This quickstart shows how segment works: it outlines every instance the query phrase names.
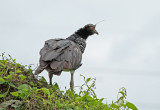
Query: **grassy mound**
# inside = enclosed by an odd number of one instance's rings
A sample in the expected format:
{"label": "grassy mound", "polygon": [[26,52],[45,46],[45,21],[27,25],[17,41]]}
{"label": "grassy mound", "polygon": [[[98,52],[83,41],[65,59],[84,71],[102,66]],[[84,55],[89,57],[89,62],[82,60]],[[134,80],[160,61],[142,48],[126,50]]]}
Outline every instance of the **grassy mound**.
{"label": "grassy mound", "polygon": [[[94,91],[95,87],[95,83],[96,79],[94,78],[86,78],[83,76],[81,77],[84,77],[84,84],[80,87],[80,91],[81,92],[77,93],[74,91],[69,89],[65,91],[61,91],[58,86],[59,85],[55,84],[51,86],[47,83],[44,77],[42,77],[39,79],[35,78],[32,72],[31,66],[24,66],[18,63],[17,64],[15,59],[13,59],[9,54],[8,58],[4,56],[4,54],[1,55],[0,66],[0,110],[22,110],[20,109],[27,110],[130,110],[128,109],[134,110],[138,110],[135,106],[135,105],[127,101],[126,100],[126,92],[125,88],[121,88],[119,92],[119,96],[116,102],[112,102],[112,104],[106,104],[102,103],[103,99],[98,99]],[[84,91],[84,88],[88,88],[86,89]]]}

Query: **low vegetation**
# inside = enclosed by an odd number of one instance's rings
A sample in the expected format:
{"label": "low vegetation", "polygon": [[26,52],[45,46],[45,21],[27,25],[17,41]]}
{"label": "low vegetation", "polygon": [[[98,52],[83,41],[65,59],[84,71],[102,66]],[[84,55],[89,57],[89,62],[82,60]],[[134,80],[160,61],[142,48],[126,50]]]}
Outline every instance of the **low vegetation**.
{"label": "low vegetation", "polygon": [[16,59],[13,59],[10,55],[7,57],[3,54],[1,55],[0,66],[0,110],[22,110],[20,109],[27,110],[138,110],[135,105],[127,101],[126,100],[126,92],[125,88],[121,88],[118,93],[118,96],[117,101],[113,102],[110,104],[106,104],[102,102],[105,99],[98,99],[94,90],[95,90],[95,83],[96,79],[94,78],[84,78],[86,77],[82,76],[84,79],[84,84],[80,87],[80,91],[77,93],[73,90],[69,89],[65,91],[60,90],[58,84],[55,84],[51,86],[49,85],[48,84],[44,77],[38,78],[34,76],[32,71],[31,66],[24,66],[16,62]]}

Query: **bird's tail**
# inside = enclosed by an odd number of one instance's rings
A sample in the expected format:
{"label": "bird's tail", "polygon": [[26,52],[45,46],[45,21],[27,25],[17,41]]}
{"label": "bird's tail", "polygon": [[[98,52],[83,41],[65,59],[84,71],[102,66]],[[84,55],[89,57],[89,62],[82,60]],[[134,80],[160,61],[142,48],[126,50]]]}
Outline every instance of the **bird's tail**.
{"label": "bird's tail", "polygon": [[37,75],[41,73],[45,68],[44,68],[39,65],[37,69],[35,71],[34,75]]}

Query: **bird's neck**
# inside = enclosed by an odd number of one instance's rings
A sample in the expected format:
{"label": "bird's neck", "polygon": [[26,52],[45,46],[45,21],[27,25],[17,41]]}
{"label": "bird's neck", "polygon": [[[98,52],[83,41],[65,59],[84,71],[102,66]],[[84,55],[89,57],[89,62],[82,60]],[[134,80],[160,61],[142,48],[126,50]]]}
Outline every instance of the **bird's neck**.
{"label": "bird's neck", "polygon": [[84,52],[86,45],[86,39],[82,38],[80,35],[76,34],[73,34],[67,38],[66,39],[70,40],[76,43],[77,45],[80,49],[82,53]]}
{"label": "bird's neck", "polygon": [[71,35],[67,38],[66,39],[70,40],[75,42],[76,39],[84,39],[82,40],[86,41],[87,37],[86,35],[80,34],[76,32],[75,33]]}
{"label": "bird's neck", "polygon": [[87,32],[87,30],[83,28],[81,28],[74,33],[78,35],[81,37],[86,40],[91,34]]}

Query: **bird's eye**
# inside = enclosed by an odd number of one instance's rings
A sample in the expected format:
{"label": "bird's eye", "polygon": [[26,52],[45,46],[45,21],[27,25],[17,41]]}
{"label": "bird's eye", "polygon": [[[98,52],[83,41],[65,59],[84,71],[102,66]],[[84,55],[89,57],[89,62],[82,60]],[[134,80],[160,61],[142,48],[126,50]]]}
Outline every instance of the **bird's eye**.
{"label": "bird's eye", "polygon": [[91,30],[95,29],[93,28],[95,27],[90,27]]}

